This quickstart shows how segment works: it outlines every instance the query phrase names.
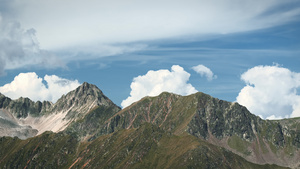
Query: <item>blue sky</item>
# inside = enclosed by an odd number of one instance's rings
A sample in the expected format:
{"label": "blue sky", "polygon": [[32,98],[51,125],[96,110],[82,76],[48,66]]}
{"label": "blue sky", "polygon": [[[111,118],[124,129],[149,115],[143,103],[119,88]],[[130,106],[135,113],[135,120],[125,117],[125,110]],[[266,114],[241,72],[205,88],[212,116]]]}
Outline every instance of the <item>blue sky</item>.
{"label": "blue sky", "polygon": [[[14,0],[0,0],[0,30],[0,76],[0,92],[13,97],[18,97],[22,94],[35,100],[48,99],[55,101],[56,96],[50,92],[61,91],[61,94],[84,82],[88,82],[96,85],[113,101],[121,107],[123,101],[130,97],[138,99],[144,95],[155,95],[163,90],[185,95],[189,94],[193,91],[200,91],[228,101],[237,101],[247,107],[252,112],[265,118],[279,118],[300,116],[299,101],[300,74],[300,2],[296,0],[268,0],[264,1],[248,0],[241,1],[233,0],[213,1],[191,0],[183,2],[179,1],[147,1],[143,3],[133,0],[126,3],[119,1],[94,1],[86,2],[78,0],[73,1],[67,0],[63,2],[56,0],[50,2],[29,0],[25,2]],[[12,83],[15,77],[20,77],[21,81],[29,81],[36,82],[36,88],[23,90],[19,89],[18,83]],[[191,68],[198,65],[202,65],[209,69],[216,77],[210,80],[206,77],[207,73],[202,70],[198,73]],[[264,79],[275,82],[263,87],[270,89],[270,92],[258,87],[263,83],[257,79],[261,75],[265,75]],[[19,73],[35,72],[36,76],[32,75],[21,78]],[[283,77],[290,77],[283,86],[277,85]],[[148,81],[152,76],[164,78],[158,82]],[[287,103],[278,103],[277,97],[287,97]],[[45,90],[45,97],[41,95],[37,96],[38,90]],[[178,65],[185,70],[176,69],[172,72],[173,65]],[[45,75],[55,75],[47,80],[43,79]],[[279,90],[283,90],[282,95],[274,95]],[[253,69],[259,65],[263,65],[262,69]],[[251,75],[241,79],[246,72]],[[140,87],[133,88],[130,84],[136,84]],[[62,84],[50,87],[50,81],[54,84]],[[270,109],[275,105],[279,105],[275,110]],[[39,82],[38,78],[42,79],[43,87]],[[145,90],[141,93],[133,94],[140,90]],[[254,88],[246,91],[247,86]],[[153,75],[147,74],[153,69]],[[257,106],[266,108],[258,110]],[[260,95],[267,95],[266,99]]]}

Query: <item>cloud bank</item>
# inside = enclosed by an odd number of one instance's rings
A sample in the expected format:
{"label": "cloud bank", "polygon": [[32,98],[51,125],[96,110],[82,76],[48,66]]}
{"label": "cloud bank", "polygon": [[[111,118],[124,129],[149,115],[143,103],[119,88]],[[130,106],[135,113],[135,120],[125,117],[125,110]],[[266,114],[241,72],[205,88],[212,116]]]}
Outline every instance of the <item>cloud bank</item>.
{"label": "cloud bank", "polygon": [[300,96],[298,92],[300,85],[300,73],[293,72],[286,68],[280,67],[277,65],[275,66],[257,66],[250,69],[246,72],[241,75],[241,79],[247,84],[240,92],[237,98],[237,102],[247,107],[251,112],[264,118],[272,119],[292,117],[300,117]]}
{"label": "cloud bank", "polygon": [[209,68],[205,66],[200,64],[200,65],[192,67],[193,70],[202,76],[206,76],[207,80],[210,81],[217,78],[216,74],[215,76],[214,74]]}
{"label": "cloud bank", "polygon": [[[58,0],[44,1],[28,0],[24,1],[14,0],[0,0],[0,75],[5,73],[5,70],[9,69],[22,68],[28,66],[36,66],[52,68],[64,67],[68,62],[80,59],[84,60],[133,52],[143,50],[149,50],[148,46],[152,41],[159,42],[163,39],[186,39],[191,40],[191,36],[198,40],[225,34],[257,30],[276,26],[297,20],[300,13],[299,3],[294,0],[245,0],[241,1],[237,0],[212,0],[208,1],[204,0],[189,0],[185,1],[179,0],[158,0],[146,1],[130,0],[126,1],[120,0],[111,1],[107,0],[89,0],[88,2],[80,0],[66,0],[62,1]],[[59,58],[49,51],[55,51]]]}
{"label": "cloud bank", "polygon": [[[75,46],[79,44],[109,44],[135,42],[187,36],[217,34],[223,34],[241,32],[266,28],[290,22],[298,18],[300,12],[299,5],[293,0],[245,0],[241,1],[237,0],[224,0],[220,1],[216,0],[189,0],[185,1],[179,0],[154,0],[150,1],[128,0],[129,1],[117,0],[113,1],[107,0],[91,0],[87,1],[77,0],[64,0],[38,1],[34,0],[18,1],[11,0],[12,2],[2,3],[5,5],[10,4],[10,9],[15,11],[12,17],[27,27],[34,27],[39,33],[39,39],[43,48],[52,49],[63,48],[67,46]],[[284,10],[279,10],[281,6],[285,6]]]}
{"label": "cloud bank", "polygon": [[[13,99],[16,99],[20,97],[27,97],[35,101],[42,101],[46,100],[50,101],[55,102],[64,94],[68,93],[69,91],[73,90],[79,86],[81,84],[76,80],[70,80],[58,77],[59,76],[54,75],[48,76],[50,75],[45,75],[44,78],[40,78],[35,72],[32,72],[28,73],[21,73],[15,77],[13,81],[12,82],[0,87],[0,93],[1,93]],[[46,83],[46,86],[43,82],[43,79]]]}
{"label": "cloud bank", "polygon": [[174,93],[182,95],[188,95],[197,92],[197,91],[191,84],[187,83],[189,79],[190,75],[189,73],[185,71],[182,67],[177,65],[173,65],[171,68],[171,71],[164,69],[159,70],[155,71],[151,70],[149,71],[144,75],[139,76],[134,78],[132,83],[131,84],[131,89],[130,96],[126,99],[122,101],[121,106],[124,108],[146,96],[156,96],[165,91]]}

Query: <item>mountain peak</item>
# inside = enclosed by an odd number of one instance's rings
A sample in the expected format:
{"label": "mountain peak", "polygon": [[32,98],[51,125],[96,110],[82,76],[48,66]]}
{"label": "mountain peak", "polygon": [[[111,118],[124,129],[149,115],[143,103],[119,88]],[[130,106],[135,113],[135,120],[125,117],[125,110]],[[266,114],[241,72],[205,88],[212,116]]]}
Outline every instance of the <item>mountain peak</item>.
{"label": "mountain peak", "polygon": [[[80,97],[84,95],[90,95],[96,97],[102,96],[103,94],[101,90],[96,86],[92,84],[90,84],[86,82],[85,82],[77,88],[75,90],[75,95],[78,97]],[[71,91],[70,93],[72,93]]]}
{"label": "mountain peak", "polygon": [[62,110],[67,110],[71,112],[75,112],[79,110],[86,113],[92,108],[96,106],[116,106],[110,99],[106,97],[100,89],[96,86],[95,85],[84,82],[83,84],[78,87],[74,90],[65,95],[62,96],[55,104],[54,108],[58,113]]}
{"label": "mountain peak", "polygon": [[98,87],[92,84],[85,82],[81,84],[78,88],[87,89],[91,89],[89,88],[100,90]]}
{"label": "mountain peak", "polygon": [[[33,135],[29,135],[26,137],[31,137],[36,134],[36,130],[40,134],[47,130],[55,132],[62,131],[72,122],[82,118],[92,110],[99,107],[114,107],[117,112],[120,108],[112,102],[109,98],[107,98],[97,86],[85,82],[74,90],[62,96],[56,103],[52,103],[47,101],[41,102],[39,101],[35,102],[30,100],[29,98],[21,97],[19,99],[13,100],[7,97],[0,93],[0,111],[5,112],[11,114],[11,118],[5,118],[5,123],[10,123],[15,122],[18,126],[9,131],[16,131],[14,136],[19,136],[23,138],[27,138],[22,136],[22,131],[19,135],[17,132],[23,130],[27,133],[27,129],[22,126],[31,126],[34,130]],[[0,126],[0,132],[2,129],[8,131],[7,126]],[[0,112],[0,120],[3,119]]]}

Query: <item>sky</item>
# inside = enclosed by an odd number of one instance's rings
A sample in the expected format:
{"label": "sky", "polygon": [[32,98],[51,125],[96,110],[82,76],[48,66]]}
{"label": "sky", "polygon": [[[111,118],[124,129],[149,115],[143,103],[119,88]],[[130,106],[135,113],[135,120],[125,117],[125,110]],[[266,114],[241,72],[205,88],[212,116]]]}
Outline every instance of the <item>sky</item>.
{"label": "sky", "polygon": [[123,108],[129,105],[145,96],[155,96],[164,91],[185,95],[202,92],[226,101],[237,102],[245,106],[253,113],[265,119],[280,119],[300,116],[300,0],[212,0],[208,1],[202,0],[155,0],[147,1],[130,0],[126,1],[118,0],[66,0],[62,1],[56,0],[49,1],[43,0],[0,0],[0,93],[14,99],[21,97],[28,97],[35,101],[49,100],[55,103],[60,96],[74,89],[84,82],[95,84],[115,103]]}

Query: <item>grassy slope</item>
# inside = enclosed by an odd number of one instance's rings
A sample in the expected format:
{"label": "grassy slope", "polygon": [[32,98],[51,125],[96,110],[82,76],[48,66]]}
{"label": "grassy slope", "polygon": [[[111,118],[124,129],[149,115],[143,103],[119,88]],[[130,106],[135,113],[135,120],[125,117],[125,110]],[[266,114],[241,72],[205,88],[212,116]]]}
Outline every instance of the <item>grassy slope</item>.
{"label": "grassy slope", "polygon": [[0,168],[93,168],[259,168],[282,168],[274,165],[259,165],[251,163],[223,148],[218,147],[208,143],[188,134],[177,136],[162,130],[160,128],[149,123],[145,123],[136,129],[126,129],[118,131],[108,135],[101,136],[90,142],[79,143],[75,136],[61,134],[47,133],[37,137],[26,140],[21,140],[14,138],[2,138],[0,141]]}
{"label": "grassy slope", "polygon": [[76,136],[59,134],[55,134],[51,132],[47,132],[39,136],[25,140],[21,140],[14,138],[4,137],[0,138],[0,168],[57,168],[66,167],[71,162],[74,157],[78,144]]}

